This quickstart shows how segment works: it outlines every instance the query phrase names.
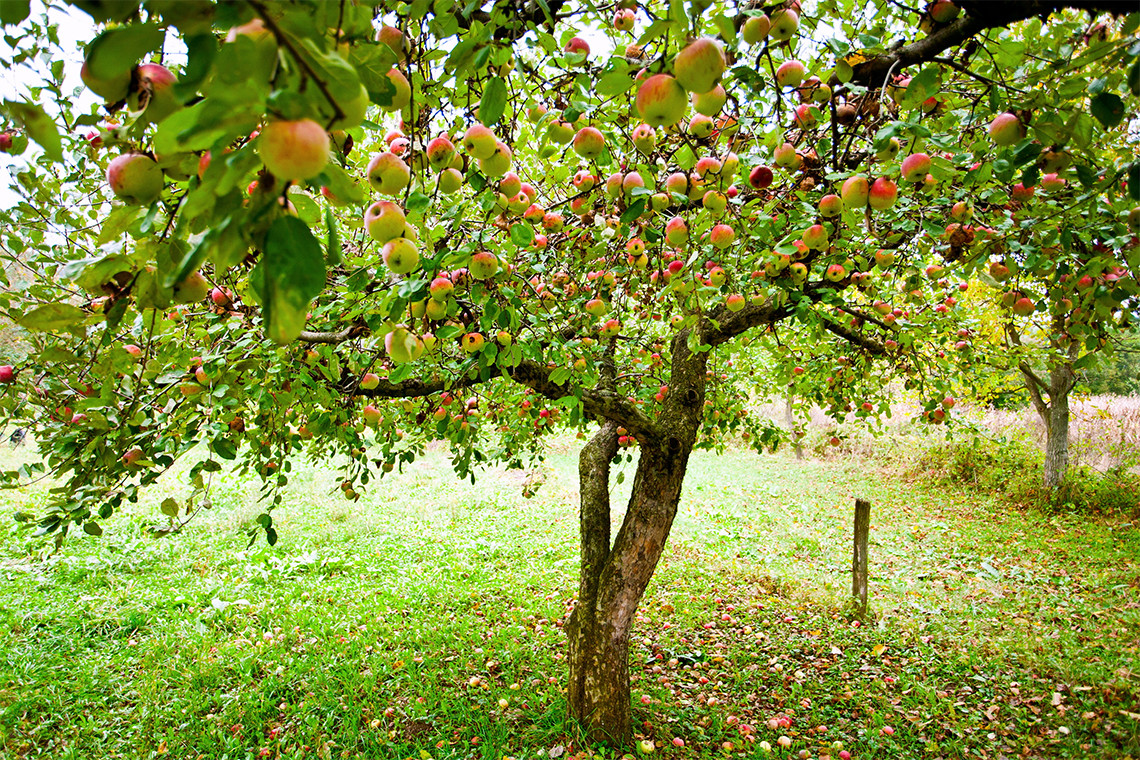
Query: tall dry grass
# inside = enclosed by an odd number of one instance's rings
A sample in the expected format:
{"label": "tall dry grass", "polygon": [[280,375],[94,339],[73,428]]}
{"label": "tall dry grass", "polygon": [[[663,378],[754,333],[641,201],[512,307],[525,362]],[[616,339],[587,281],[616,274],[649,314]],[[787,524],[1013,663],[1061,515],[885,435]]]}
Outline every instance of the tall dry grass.
{"label": "tall dry grass", "polygon": [[[1070,461],[1073,466],[1084,466],[1103,473],[1118,468],[1140,472],[1140,396],[1077,396],[1070,398]],[[867,423],[850,421],[840,425],[820,408],[814,407],[806,414],[797,414],[796,425],[805,432],[804,446],[824,458],[833,454],[882,454],[884,442],[898,454],[912,453],[934,444],[948,433],[946,426],[928,424],[920,420],[921,406],[915,399],[903,399],[891,405],[891,417],[882,420],[876,435],[869,430]],[[954,408],[955,427],[949,431],[952,436],[966,425],[993,437],[1031,442],[1044,451],[1045,425],[1032,406],[1016,410],[999,410],[988,406],[961,403]],[[785,427],[785,401],[770,400],[753,407],[757,415]],[[827,442],[834,434],[842,438],[840,447],[831,447]]]}

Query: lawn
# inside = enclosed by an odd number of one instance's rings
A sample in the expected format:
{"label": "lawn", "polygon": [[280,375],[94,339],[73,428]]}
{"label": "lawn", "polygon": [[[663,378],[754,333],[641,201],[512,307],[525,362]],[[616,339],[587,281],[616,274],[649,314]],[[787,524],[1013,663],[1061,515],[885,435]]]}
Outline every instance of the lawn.
{"label": "lawn", "polygon": [[[212,508],[175,537],[150,538],[162,498],[187,494],[175,471],[132,512],[107,522],[103,537],[74,536],[54,555],[13,528],[0,543],[0,757],[105,758],[553,758],[613,753],[581,744],[565,720],[563,623],[574,598],[577,571],[575,445],[569,440],[550,455],[537,496],[523,499],[524,473],[492,470],[474,484],[451,476],[445,451],[437,451],[369,488],[355,504],[340,497],[338,473],[311,464],[294,469],[285,507],[273,514],[280,542],[247,546],[246,528],[262,510],[256,485],[225,471],[214,476]],[[665,757],[839,757],[841,748],[855,758],[1137,757],[1140,749],[1140,523],[1022,510],[984,496],[907,481],[869,461],[817,462],[738,451],[695,456],[669,547],[641,608],[631,651],[636,729]],[[849,608],[852,501],[857,496],[871,500],[871,616],[859,622]],[[32,506],[46,494],[42,483],[28,492],[0,494],[5,515]],[[1,455],[9,460],[35,456],[26,447]]]}

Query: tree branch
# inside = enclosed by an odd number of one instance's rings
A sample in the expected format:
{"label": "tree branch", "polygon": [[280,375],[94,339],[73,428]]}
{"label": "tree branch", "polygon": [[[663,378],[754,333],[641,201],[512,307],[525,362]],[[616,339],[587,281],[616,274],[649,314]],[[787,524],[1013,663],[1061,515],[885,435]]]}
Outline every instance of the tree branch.
{"label": "tree branch", "polygon": [[887,351],[883,345],[826,317],[822,317],[822,324],[826,330],[869,352],[878,356],[886,355]]}
{"label": "tree branch", "polygon": [[868,87],[878,87],[893,66],[900,71],[909,66],[933,60],[944,51],[956,46],[986,29],[1007,25],[1036,16],[1046,17],[1053,12],[1066,8],[1107,12],[1124,15],[1134,12],[1136,8],[1135,0],[1020,0],[994,3],[990,0],[960,0],[959,5],[967,12],[964,16],[944,26],[922,39],[866,61],[855,67],[851,83]]}
{"label": "tree branch", "polygon": [[1049,388],[1035,374],[1026,362],[1018,364],[1018,368],[1026,379],[1026,385],[1029,392],[1034,407],[1043,421],[1044,421],[1048,427],[1049,422],[1050,410],[1048,405],[1044,400],[1041,394],[1040,388]]}

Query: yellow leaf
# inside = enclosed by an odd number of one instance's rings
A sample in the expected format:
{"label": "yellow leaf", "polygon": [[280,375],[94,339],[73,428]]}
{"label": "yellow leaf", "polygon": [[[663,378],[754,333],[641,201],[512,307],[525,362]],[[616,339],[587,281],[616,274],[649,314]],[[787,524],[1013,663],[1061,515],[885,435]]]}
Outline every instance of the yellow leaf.
{"label": "yellow leaf", "polygon": [[164,739],[160,743],[157,748],[156,753],[160,755],[167,753],[167,745]]}
{"label": "yellow leaf", "polygon": [[882,644],[876,644],[872,649],[872,654],[875,656],[881,656],[885,651],[887,647]]}
{"label": "yellow leaf", "polygon": [[857,52],[849,54],[842,59],[844,62],[853,67],[867,60],[867,57],[860,53]]}

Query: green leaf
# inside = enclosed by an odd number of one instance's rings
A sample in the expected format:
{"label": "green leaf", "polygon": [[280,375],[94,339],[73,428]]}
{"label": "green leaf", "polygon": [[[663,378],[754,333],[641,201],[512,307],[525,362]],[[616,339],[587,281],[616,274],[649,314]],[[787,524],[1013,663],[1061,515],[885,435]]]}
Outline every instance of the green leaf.
{"label": "green leaf", "polygon": [[266,336],[280,345],[295,340],[304,328],[311,300],[323,290],[325,283],[325,264],[320,245],[308,227],[299,218],[284,216],[275,220],[268,231],[261,260],[251,275],[252,284],[261,302],[265,315]]}
{"label": "green leaf", "polygon": [[9,25],[18,24],[30,15],[30,0],[3,0],[0,3],[0,24]]}
{"label": "green leaf", "polygon": [[523,247],[529,246],[533,241],[535,236],[534,231],[528,224],[519,223],[511,226],[509,235],[512,241],[516,246]]}
{"label": "green leaf", "polygon": [[1135,162],[1129,166],[1128,177],[1128,189],[1130,197],[1135,201],[1140,201],[1140,162]]}
{"label": "green leaf", "polygon": [[1130,67],[1128,75],[1128,82],[1129,88],[1133,95],[1140,96],[1140,60],[1138,60]]}
{"label": "green leaf", "polygon": [[1102,92],[1091,99],[1090,104],[1090,113],[1107,128],[1115,127],[1121,123],[1125,114],[1125,106],[1123,100],[1115,94]]}
{"label": "green leaf", "polygon": [[480,121],[487,126],[492,126],[501,119],[507,102],[507,87],[505,81],[498,77],[494,77],[487,82],[479,105],[478,114]]}
{"label": "green leaf", "polygon": [[211,443],[210,447],[220,458],[231,461],[235,459],[237,455],[237,451],[232,442],[224,438],[216,438]]}
{"label": "green leaf", "polygon": [[620,217],[620,223],[628,223],[637,218],[644,212],[646,201],[645,197],[639,197],[631,203],[629,207],[624,211]]}
{"label": "green leaf", "polygon": [[23,126],[29,136],[39,144],[50,159],[56,162],[63,162],[62,144],[55,124],[38,105],[5,100],[3,111]]}
{"label": "green leaf", "polygon": [[160,505],[160,509],[163,514],[173,518],[177,517],[180,509],[177,501],[172,498],[165,498]]}
{"label": "green leaf", "polygon": [[635,82],[629,75],[627,70],[609,72],[603,76],[598,81],[595,89],[598,95],[603,98],[615,96],[631,89]]}
{"label": "green leaf", "polygon": [[87,51],[86,64],[91,76],[97,79],[114,79],[129,71],[148,53],[159,48],[164,43],[165,31],[155,23],[140,23],[122,26],[103,32],[92,42]]}
{"label": "green leaf", "polygon": [[83,531],[87,534],[93,536],[99,536],[103,535],[103,530],[95,521],[88,521],[83,526]]}
{"label": "green leaf", "polygon": [[430,206],[431,200],[429,196],[417,191],[412,193],[409,197],[405,207],[408,211],[419,212],[423,212]]}
{"label": "green leaf", "polygon": [[78,308],[69,304],[47,304],[37,308],[17,319],[17,323],[29,330],[50,331],[68,329],[82,322],[86,316],[84,312]]}
{"label": "green leaf", "polygon": [[326,246],[326,261],[331,266],[335,266],[342,261],[341,251],[342,247],[339,231],[335,216],[330,208],[326,208],[325,213],[325,223],[327,231]]}

